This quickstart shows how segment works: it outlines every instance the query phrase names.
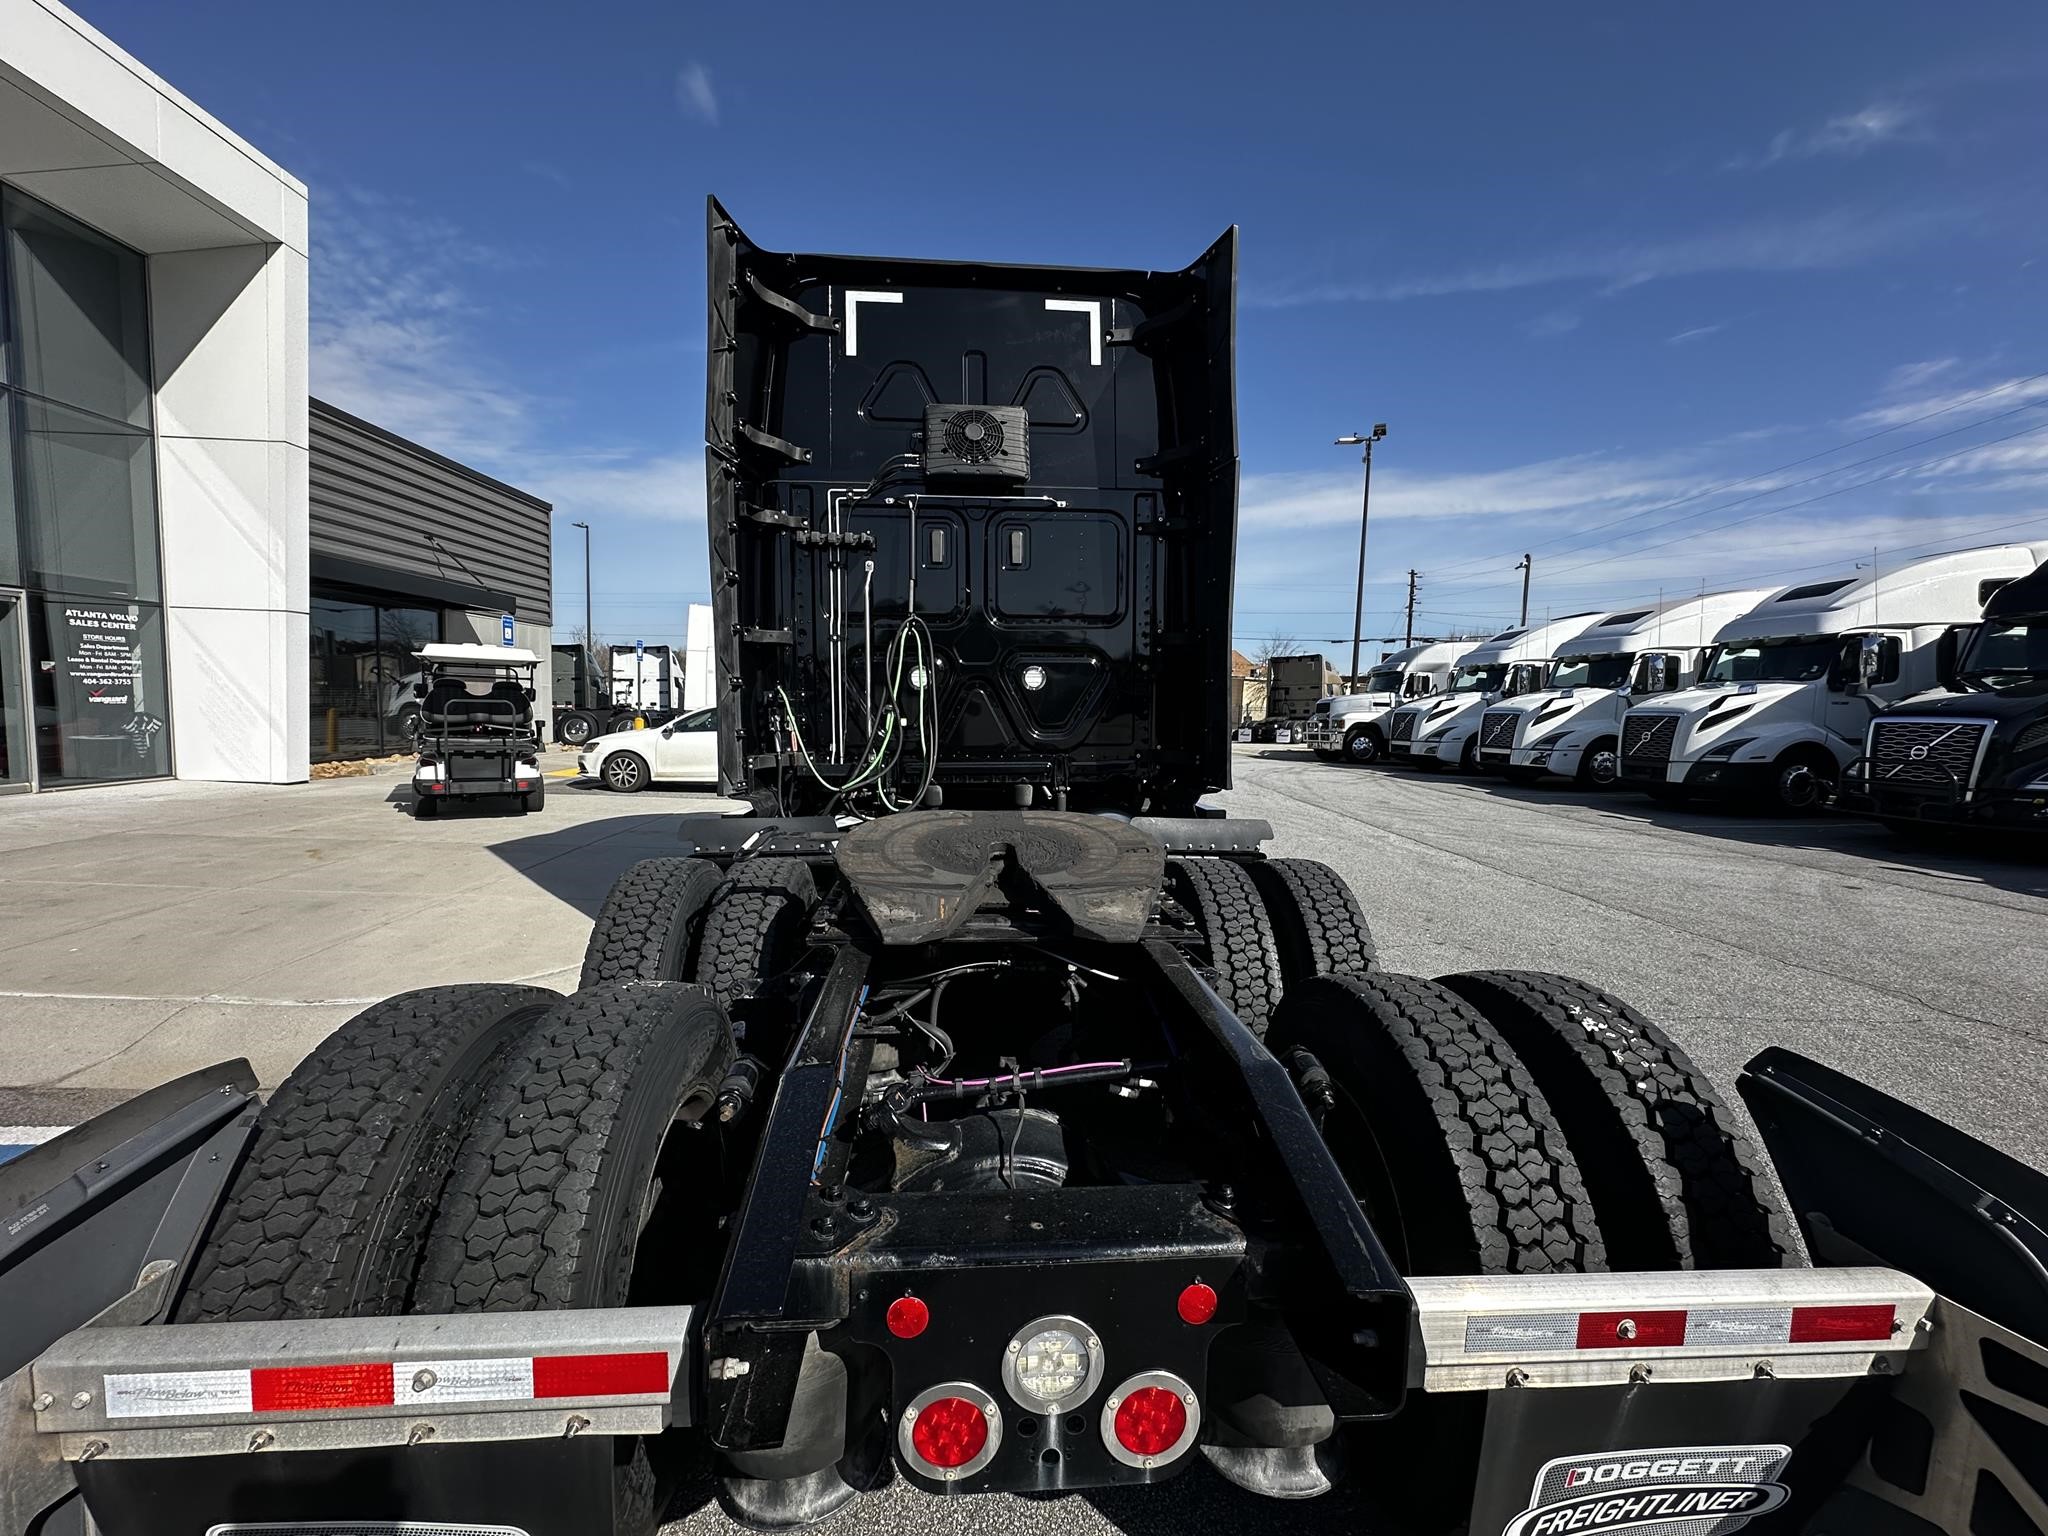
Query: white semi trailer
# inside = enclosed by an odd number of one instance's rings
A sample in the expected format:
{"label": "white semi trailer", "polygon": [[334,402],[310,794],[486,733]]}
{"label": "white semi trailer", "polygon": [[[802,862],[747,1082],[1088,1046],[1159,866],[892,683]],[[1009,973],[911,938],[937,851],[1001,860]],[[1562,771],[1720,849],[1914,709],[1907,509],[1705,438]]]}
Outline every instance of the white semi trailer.
{"label": "white semi trailer", "polygon": [[1389,654],[1367,673],[1361,692],[1323,700],[1315,705],[1306,730],[1308,743],[1320,758],[1368,764],[1385,758],[1387,746],[1387,715],[1405,701],[1442,691],[1449,683],[1462,657],[1475,647],[1472,641],[1431,642]]}
{"label": "white semi trailer", "polygon": [[1785,588],[1723,627],[1698,683],[1631,712],[1620,755],[1622,781],[1667,801],[1696,796],[1764,801],[1787,813],[1815,810],[1831,799],[1843,771],[1864,752],[1869,723],[1886,705],[1936,687],[1952,671],[1964,629],[1979,622],[1987,599],[2007,583],[2030,574],[2048,557],[2047,544],[2007,544],[1925,557],[1891,568],[1855,572]]}
{"label": "white semi trailer", "polygon": [[1511,780],[1529,783],[1547,774],[1567,777],[1586,788],[1607,788],[1618,780],[1620,731],[1624,715],[1640,700],[1689,685],[1720,627],[1771,595],[1771,588],[1705,594],[1611,612],[1558,648],[1558,662],[1545,691],[1497,703],[1486,710],[1480,724],[1479,767],[1501,770]]}
{"label": "white semi trailer", "polygon": [[1445,693],[1398,707],[1388,719],[1390,761],[1477,770],[1479,725],[1487,705],[1538,691],[1546,687],[1558,647],[1576,637],[1599,617],[1597,611],[1567,616],[1539,625],[1507,631],[1464,655]]}

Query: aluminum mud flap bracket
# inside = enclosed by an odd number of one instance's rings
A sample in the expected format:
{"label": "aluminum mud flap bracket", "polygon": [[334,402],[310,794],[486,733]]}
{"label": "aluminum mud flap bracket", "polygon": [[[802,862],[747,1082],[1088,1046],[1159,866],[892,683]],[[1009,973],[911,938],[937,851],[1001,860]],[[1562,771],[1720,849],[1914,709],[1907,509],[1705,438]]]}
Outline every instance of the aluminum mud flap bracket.
{"label": "aluminum mud flap bracket", "polygon": [[[1800,1530],[1842,1483],[1868,1445],[1896,1383],[1929,1355],[1934,1293],[1906,1275],[1880,1268],[1411,1279],[1417,1315],[1410,1383],[1430,1394],[1485,1392],[1484,1433],[1469,1527],[1474,1536],[1569,1536],[1623,1530],[1655,1536],[1716,1536],[1752,1525],[1760,1532]],[[1881,1531],[1881,1525],[1854,1523],[1839,1531]]]}
{"label": "aluminum mud flap bracket", "polygon": [[35,1435],[71,1466],[96,1528],[110,1536],[196,1536],[244,1530],[508,1529],[526,1536],[572,1536],[613,1527],[613,1437],[652,1434],[689,1420],[692,1308],[634,1309],[82,1328],[57,1341],[30,1368]]}

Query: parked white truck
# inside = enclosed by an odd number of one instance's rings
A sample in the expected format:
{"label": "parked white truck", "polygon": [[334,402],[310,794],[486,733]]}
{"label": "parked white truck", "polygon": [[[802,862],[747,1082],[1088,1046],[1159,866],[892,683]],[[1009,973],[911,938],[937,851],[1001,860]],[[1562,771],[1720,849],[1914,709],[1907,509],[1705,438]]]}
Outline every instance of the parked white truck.
{"label": "parked white truck", "polygon": [[1474,648],[1474,641],[1432,642],[1391,653],[1367,673],[1361,692],[1319,701],[1308,719],[1307,742],[1324,760],[1369,764],[1385,758],[1388,743],[1386,716],[1403,702],[1445,690],[1463,656]]}
{"label": "parked white truck", "polygon": [[1546,688],[1557,648],[1588,628],[1599,616],[1597,611],[1567,616],[1536,626],[1509,630],[1464,655],[1445,693],[1395,708],[1388,720],[1389,759],[1395,763],[1428,764],[1476,772],[1479,728],[1486,706]]}
{"label": "parked white truck", "polygon": [[1864,570],[1785,588],[1723,626],[1697,684],[1632,711],[1622,740],[1621,781],[1667,801],[1698,797],[1760,800],[1788,814],[1816,810],[1832,799],[1843,770],[1864,753],[1869,723],[1887,705],[1936,687],[1953,669],[1962,631],[1978,622],[1991,595],[2048,559],[2048,544],[2005,544],[1920,558],[1889,569]]}
{"label": "parked white truck", "polygon": [[1704,594],[1607,613],[1560,647],[1547,690],[1498,703],[1485,711],[1480,724],[1479,767],[1497,769],[1516,782],[1531,782],[1549,773],[1572,779],[1583,788],[1607,788],[1618,780],[1620,731],[1624,715],[1639,700],[1688,686],[1721,626],[1771,595],[1772,588]]}

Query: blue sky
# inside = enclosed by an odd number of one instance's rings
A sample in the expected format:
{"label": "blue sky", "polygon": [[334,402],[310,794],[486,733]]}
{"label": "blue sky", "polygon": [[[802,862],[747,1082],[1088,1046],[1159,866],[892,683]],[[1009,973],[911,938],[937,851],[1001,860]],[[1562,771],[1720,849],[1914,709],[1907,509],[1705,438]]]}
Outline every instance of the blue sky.
{"label": "blue sky", "polygon": [[558,630],[581,620],[580,516],[595,525],[597,628],[604,639],[680,640],[683,603],[702,596],[702,197],[713,191],[766,246],[1177,268],[1232,222],[1242,226],[1239,398],[1243,473],[1237,644],[1348,636],[1360,468],[1331,438],[1379,419],[1391,430],[1376,459],[1366,632],[1397,633],[1408,568],[1421,571],[1420,629],[1479,629],[1515,615],[1520,552],[1535,552],[1534,610],[1562,612],[1675,590],[1755,584],[1956,543],[2048,537],[2048,290],[2048,9],[2024,3],[1653,6],[790,5],[769,12],[691,4],[359,3],[345,11],[223,0],[73,0],[91,22],[311,185],[315,393],[556,501]]}

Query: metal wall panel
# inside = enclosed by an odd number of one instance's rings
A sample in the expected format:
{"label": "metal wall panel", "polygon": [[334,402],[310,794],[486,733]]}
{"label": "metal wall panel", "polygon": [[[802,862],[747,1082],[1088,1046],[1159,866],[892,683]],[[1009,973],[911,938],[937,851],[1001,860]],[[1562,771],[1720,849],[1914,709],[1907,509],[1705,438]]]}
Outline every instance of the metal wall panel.
{"label": "metal wall panel", "polygon": [[[375,568],[381,590],[441,596],[450,585],[474,590],[511,609],[522,623],[551,623],[551,505],[314,399],[310,405],[310,554],[318,580],[323,562]],[[429,534],[447,550],[445,556],[428,541]]]}

